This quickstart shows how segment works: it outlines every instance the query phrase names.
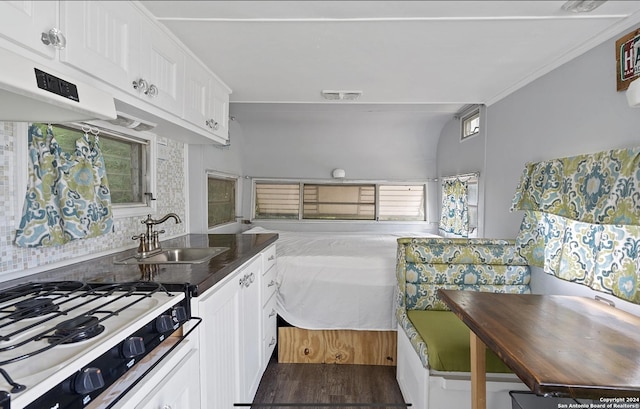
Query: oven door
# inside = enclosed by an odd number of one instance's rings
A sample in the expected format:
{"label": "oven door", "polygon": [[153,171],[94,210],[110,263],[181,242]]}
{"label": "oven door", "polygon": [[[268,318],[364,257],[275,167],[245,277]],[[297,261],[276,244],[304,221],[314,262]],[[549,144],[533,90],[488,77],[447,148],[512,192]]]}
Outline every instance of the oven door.
{"label": "oven door", "polygon": [[132,409],[163,408],[167,407],[196,409],[200,409],[200,386],[198,381],[199,369],[198,349],[196,345],[198,337],[187,337],[181,341],[176,337],[170,337],[161,345],[156,348],[109,388],[88,405],[85,409]]}

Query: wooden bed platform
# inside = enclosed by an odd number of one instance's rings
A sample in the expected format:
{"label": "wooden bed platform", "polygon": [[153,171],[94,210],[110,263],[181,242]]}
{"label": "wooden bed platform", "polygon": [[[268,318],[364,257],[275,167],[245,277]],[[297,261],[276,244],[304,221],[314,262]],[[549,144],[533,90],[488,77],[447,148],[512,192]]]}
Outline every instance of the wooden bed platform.
{"label": "wooden bed platform", "polygon": [[348,330],[310,330],[287,326],[278,328],[278,362],[283,363],[319,363],[375,365],[396,366],[396,331],[370,331]]}

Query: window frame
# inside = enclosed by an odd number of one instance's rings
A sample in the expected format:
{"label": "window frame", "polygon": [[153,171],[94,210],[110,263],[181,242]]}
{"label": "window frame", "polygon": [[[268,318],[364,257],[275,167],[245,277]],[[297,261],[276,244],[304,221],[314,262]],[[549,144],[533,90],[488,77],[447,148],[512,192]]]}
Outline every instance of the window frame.
{"label": "window frame", "polygon": [[[237,223],[239,217],[238,214],[238,206],[240,198],[240,177],[236,175],[227,174],[220,172],[209,170],[205,171],[205,190],[206,190],[204,199],[205,203],[205,208],[207,212],[205,220],[206,228],[209,231],[225,226]],[[209,226],[209,210],[208,191],[209,187],[208,182],[209,178],[233,181],[234,183],[234,216],[232,220],[217,225]]]}
{"label": "window frame", "polygon": [[[400,223],[412,224],[419,223],[429,224],[429,211],[428,207],[429,201],[429,183],[434,181],[430,179],[408,180],[397,181],[389,180],[351,180],[347,182],[336,183],[333,179],[328,180],[308,179],[285,179],[263,178],[252,178],[251,203],[251,221],[264,222],[277,222],[292,223],[296,222],[309,223],[327,222],[330,223],[383,223],[387,224]],[[303,218],[304,188],[305,184],[312,185],[371,185],[375,186],[374,219],[333,219],[311,218]],[[419,185],[423,187],[422,212],[422,220],[380,220],[380,186],[406,186],[415,186]],[[261,183],[270,184],[278,184],[299,185],[298,201],[299,205],[298,210],[298,216],[295,218],[256,218],[256,207],[257,203],[256,186]]]}
{"label": "window frame", "polygon": [[[147,145],[143,149],[145,153],[146,168],[142,176],[146,184],[146,188],[155,198],[157,183],[157,150],[156,141],[157,137],[154,133],[147,131],[134,131],[103,121],[89,121],[91,122],[53,123],[51,124],[74,128],[81,130],[83,125],[98,129],[113,138],[117,138]],[[145,196],[145,200],[141,202],[121,204],[112,204],[112,210],[114,219],[143,216],[156,212],[156,200],[151,200],[150,196]],[[17,163],[19,171],[17,177],[18,186],[23,186],[22,192],[26,191],[28,180],[28,137],[16,137],[18,158]],[[31,122],[17,123],[15,131],[17,135],[26,135]],[[24,194],[19,194],[17,211],[21,219],[24,203]]]}
{"label": "window frame", "polygon": [[[460,115],[460,142],[465,141],[479,134],[482,126],[482,118],[481,111],[479,105],[467,111]],[[477,117],[478,121],[478,125],[475,129],[477,131],[467,134],[465,133],[466,123],[471,121],[475,119]]]}

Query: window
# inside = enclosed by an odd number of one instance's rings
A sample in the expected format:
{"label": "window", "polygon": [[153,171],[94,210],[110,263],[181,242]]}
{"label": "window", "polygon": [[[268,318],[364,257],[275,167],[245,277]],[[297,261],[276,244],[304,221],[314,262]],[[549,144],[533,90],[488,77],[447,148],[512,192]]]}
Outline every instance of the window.
{"label": "window", "polygon": [[[115,130],[100,127],[98,134],[110,188],[114,215],[119,216],[132,216],[145,214],[153,210],[147,195],[154,191],[154,170],[151,165],[152,161],[152,141],[151,134],[135,135],[122,134]],[[83,136],[82,124],[52,124],[54,135],[62,151],[67,152],[74,152],[76,141]],[[44,133],[46,132],[47,124],[36,123]]]}
{"label": "window", "polygon": [[254,193],[255,203],[254,219],[320,220],[425,221],[426,188],[424,184],[417,185],[391,184],[342,184],[290,182],[256,181]]}
{"label": "window", "polygon": [[384,221],[425,221],[425,185],[379,185],[379,220]]}
{"label": "window", "polygon": [[236,179],[219,177],[212,175],[208,175],[207,182],[207,194],[208,226],[209,228],[236,221]]}
{"label": "window", "polygon": [[461,118],[462,129],[461,136],[461,140],[466,139],[479,133],[480,127],[480,111],[481,110],[477,109],[470,113],[466,115]]}
{"label": "window", "polygon": [[305,184],[303,194],[303,219],[348,220],[375,220],[375,185],[339,185],[317,184]]}
{"label": "window", "polygon": [[256,183],[255,188],[255,218],[260,219],[292,219],[296,220],[299,218],[300,202],[300,183]]}

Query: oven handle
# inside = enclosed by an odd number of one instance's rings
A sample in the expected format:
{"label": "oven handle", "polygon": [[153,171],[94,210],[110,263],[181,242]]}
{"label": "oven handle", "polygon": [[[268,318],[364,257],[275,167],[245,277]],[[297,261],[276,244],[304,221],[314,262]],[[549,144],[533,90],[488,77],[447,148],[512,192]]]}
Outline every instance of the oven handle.
{"label": "oven handle", "polygon": [[[184,339],[192,333],[201,323],[203,319],[199,317],[192,317],[188,320],[197,320],[197,322],[189,329],[187,333],[182,335],[176,343],[168,349],[166,353],[163,355],[155,362],[137,379],[130,385],[117,397],[104,409],[109,409],[113,407],[116,403],[128,393],[142,380],[152,371],[156,368],[157,365],[161,362],[176,348],[181,344]],[[2,406],[0,409],[4,409]]]}

